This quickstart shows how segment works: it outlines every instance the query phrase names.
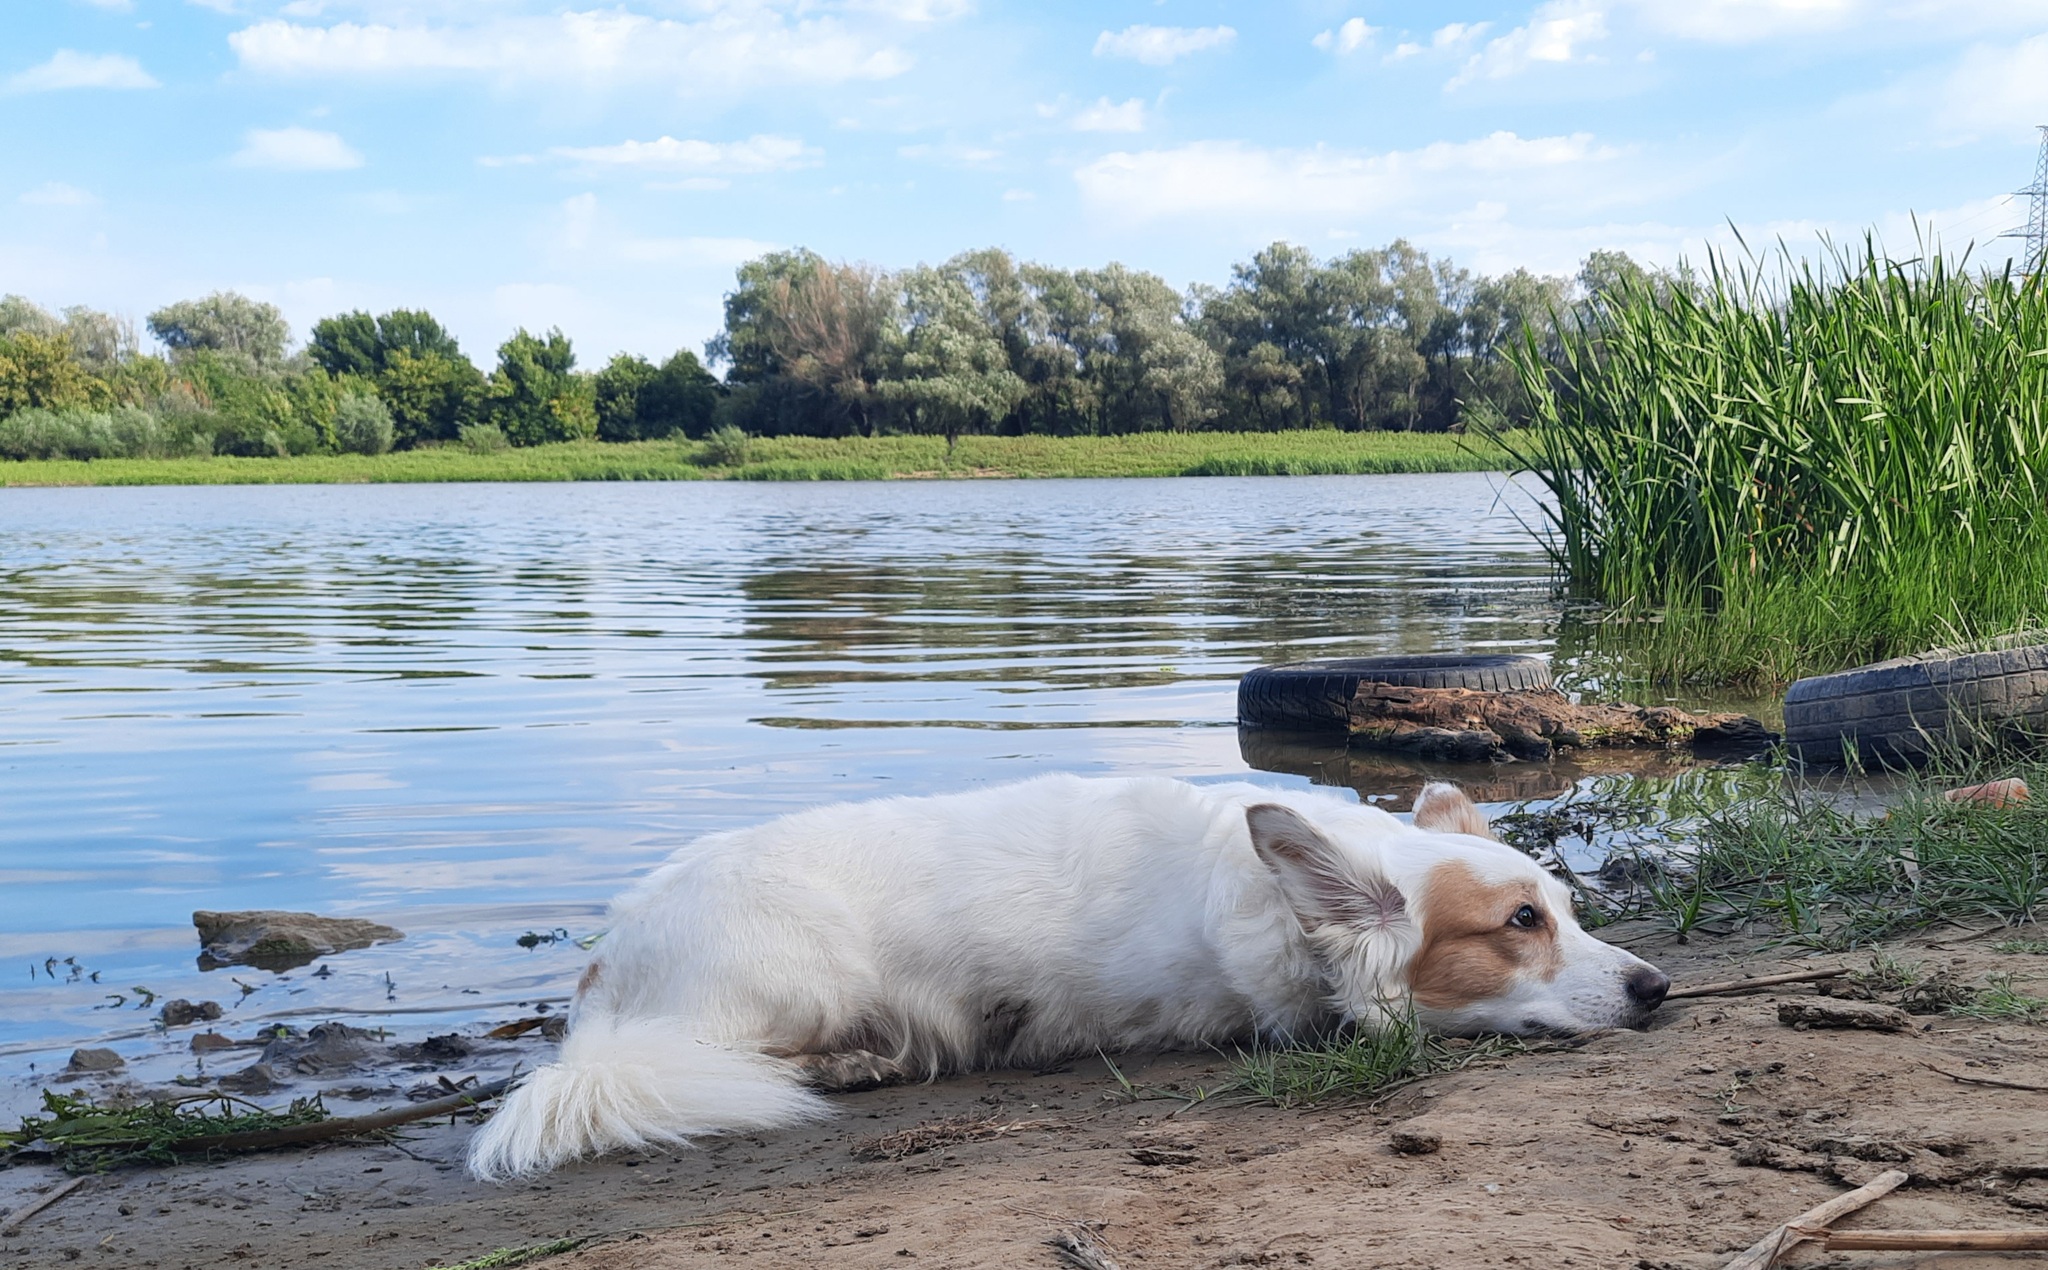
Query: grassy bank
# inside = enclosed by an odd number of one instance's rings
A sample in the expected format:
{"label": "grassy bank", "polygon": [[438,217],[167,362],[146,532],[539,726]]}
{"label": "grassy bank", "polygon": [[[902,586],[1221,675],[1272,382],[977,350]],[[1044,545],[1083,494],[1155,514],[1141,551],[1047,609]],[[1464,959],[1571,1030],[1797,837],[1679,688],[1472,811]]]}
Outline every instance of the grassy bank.
{"label": "grassy bank", "polygon": [[658,441],[619,444],[571,443],[481,453],[450,447],[376,455],[0,462],[0,483],[13,486],[731,479],[756,480],[854,480],[999,477],[1127,477],[1350,474],[1490,470],[1505,466],[1504,452],[1493,442],[1440,434],[1299,431],[1268,433],[1155,433],[1108,437],[962,437],[950,452],[941,437],[913,436],[838,439],[754,438],[741,455],[721,454],[705,443]]}
{"label": "grassy bank", "polygon": [[1519,365],[1536,407],[1533,424],[1506,447],[1554,493],[1553,555],[1574,589],[1603,605],[1615,645],[1651,676],[1669,682],[1764,684],[2041,623],[2048,610],[2048,285],[1956,269],[1939,257],[1893,262],[1868,244],[1816,264],[1786,258],[1774,268],[1718,268],[1693,290],[1623,284],[1563,339],[1561,359],[1524,349]]}

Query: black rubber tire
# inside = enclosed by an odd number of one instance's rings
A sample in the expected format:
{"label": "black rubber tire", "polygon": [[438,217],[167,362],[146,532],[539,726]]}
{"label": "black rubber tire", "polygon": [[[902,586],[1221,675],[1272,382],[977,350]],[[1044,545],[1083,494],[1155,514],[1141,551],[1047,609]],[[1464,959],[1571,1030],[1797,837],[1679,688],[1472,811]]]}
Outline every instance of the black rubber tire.
{"label": "black rubber tire", "polygon": [[1238,694],[1238,721],[1241,725],[1314,731],[1348,729],[1350,702],[1360,682],[1422,688],[1462,688],[1493,692],[1546,689],[1552,685],[1549,666],[1543,659],[1525,655],[1479,655],[1431,654],[1334,659],[1258,667],[1241,676]]}
{"label": "black rubber tire", "polygon": [[1810,766],[1846,766],[1852,749],[1858,764],[1895,766],[1918,764],[1940,747],[1965,746],[1981,736],[2005,734],[2048,735],[2048,645],[2037,644],[1964,654],[1941,650],[1795,681],[1786,692],[1784,714],[1786,747],[1793,758]]}

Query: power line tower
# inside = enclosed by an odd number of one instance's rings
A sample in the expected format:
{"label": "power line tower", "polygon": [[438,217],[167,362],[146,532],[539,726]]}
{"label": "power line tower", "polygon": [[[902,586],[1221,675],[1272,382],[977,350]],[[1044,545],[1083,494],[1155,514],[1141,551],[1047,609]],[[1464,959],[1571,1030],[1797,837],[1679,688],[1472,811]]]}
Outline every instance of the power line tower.
{"label": "power line tower", "polygon": [[2025,228],[2012,230],[2000,236],[2025,240],[2024,272],[2032,277],[2048,272],[2048,124],[2039,128],[2043,137],[2034,180],[2030,186],[2014,193],[2029,197],[2029,213]]}

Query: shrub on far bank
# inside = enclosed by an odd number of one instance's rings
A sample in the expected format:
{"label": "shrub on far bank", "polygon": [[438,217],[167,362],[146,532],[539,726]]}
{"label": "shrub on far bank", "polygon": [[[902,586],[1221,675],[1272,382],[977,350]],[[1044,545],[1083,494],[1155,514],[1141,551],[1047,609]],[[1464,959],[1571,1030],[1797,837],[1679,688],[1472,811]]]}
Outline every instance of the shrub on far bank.
{"label": "shrub on far bank", "polygon": [[0,419],[0,456],[16,460],[37,459],[165,458],[206,456],[213,452],[212,436],[185,420],[165,421],[145,410],[129,405],[106,410],[29,408]]}
{"label": "shrub on far bank", "polygon": [[332,427],[333,445],[338,452],[371,455],[386,453],[392,448],[395,430],[391,413],[377,396],[366,393],[351,393],[342,397],[336,407]]}
{"label": "shrub on far bank", "polygon": [[489,454],[501,452],[509,447],[510,442],[503,430],[493,423],[466,425],[460,428],[458,439],[463,448],[474,454]]}
{"label": "shrub on far bank", "polygon": [[725,424],[713,430],[706,436],[697,461],[705,466],[736,467],[747,463],[751,448],[751,438],[739,428],[730,424]]}

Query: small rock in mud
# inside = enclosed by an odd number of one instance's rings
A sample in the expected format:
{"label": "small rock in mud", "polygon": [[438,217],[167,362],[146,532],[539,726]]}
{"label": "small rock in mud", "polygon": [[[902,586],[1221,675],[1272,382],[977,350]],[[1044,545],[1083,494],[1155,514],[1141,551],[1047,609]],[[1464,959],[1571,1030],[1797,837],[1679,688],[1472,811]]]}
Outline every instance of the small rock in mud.
{"label": "small rock in mud", "polygon": [[1187,1165],[1195,1162],[1197,1156],[1194,1151],[1160,1146],[1146,1146],[1132,1149],[1129,1153],[1132,1159],[1141,1165],[1156,1166]]}
{"label": "small rock in mud", "polygon": [[1905,1030],[1911,1022],[1904,1011],[1894,1006],[1819,998],[1803,998],[1780,1002],[1777,1014],[1781,1023],[1795,1027],[1861,1029],[1894,1032]]}
{"label": "small rock in mud", "polygon": [[73,1051],[65,1070],[69,1073],[83,1074],[117,1071],[125,1066],[125,1060],[114,1050],[107,1048],[81,1048]]}
{"label": "small rock in mud", "polygon": [[200,910],[192,914],[202,945],[201,962],[203,970],[231,964],[250,964],[264,969],[283,970],[305,965],[322,956],[404,938],[403,932],[374,922],[351,918],[329,918],[307,913],[267,910],[220,912]]}
{"label": "small rock in mud", "polygon": [[195,1003],[181,998],[168,1001],[160,1011],[158,1017],[165,1027],[178,1027],[201,1021],[213,1021],[222,1018],[223,1010],[219,1003],[212,1001]]}
{"label": "small rock in mud", "polygon": [[302,1074],[313,1075],[348,1069],[372,1056],[373,1042],[379,1039],[377,1033],[330,1021],[310,1028],[303,1038],[280,1037],[269,1042],[263,1050],[262,1061],[279,1070],[289,1069]]}
{"label": "small rock in mud", "polygon": [[404,1045],[394,1046],[392,1052],[396,1057],[406,1060],[434,1063],[447,1063],[456,1062],[468,1057],[472,1052],[472,1043],[460,1034],[451,1033],[446,1035],[432,1036],[415,1045]]}
{"label": "small rock in mud", "polygon": [[1409,1127],[1394,1130],[1390,1136],[1389,1145],[1398,1154],[1413,1156],[1434,1154],[1440,1151],[1442,1146],[1441,1135],[1431,1130]]}
{"label": "small rock in mud", "polygon": [[218,1083],[221,1089],[229,1092],[243,1094],[265,1094],[280,1088],[281,1084],[272,1068],[266,1063],[260,1061],[244,1069],[221,1077]]}
{"label": "small rock in mud", "polygon": [[231,1038],[216,1031],[210,1030],[192,1036],[189,1043],[190,1051],[196,1054],[203,1054],[232,1048],[237,1044]]}

